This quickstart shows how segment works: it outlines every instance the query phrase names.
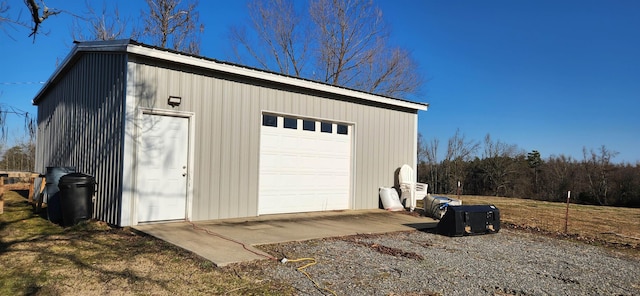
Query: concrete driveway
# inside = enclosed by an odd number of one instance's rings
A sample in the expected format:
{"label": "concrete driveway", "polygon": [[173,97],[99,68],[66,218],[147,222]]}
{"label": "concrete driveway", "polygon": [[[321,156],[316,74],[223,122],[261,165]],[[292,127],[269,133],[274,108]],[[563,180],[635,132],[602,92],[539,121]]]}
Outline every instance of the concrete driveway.
{"label": "concrete driveway", "polygon": [[437,221],[426,217],[417,217],[403,213],[380,210],[359,210],[357,211],[342,211],[268,215],[256,217],[193,222],[182,221],[178,222],[145,224],[132,227],[137,230],[163,240],[199,255],[219,266],[268,258],[270,255],[254,247],[258,245],[268,244],[361,234],[370,234],[436,228]]}

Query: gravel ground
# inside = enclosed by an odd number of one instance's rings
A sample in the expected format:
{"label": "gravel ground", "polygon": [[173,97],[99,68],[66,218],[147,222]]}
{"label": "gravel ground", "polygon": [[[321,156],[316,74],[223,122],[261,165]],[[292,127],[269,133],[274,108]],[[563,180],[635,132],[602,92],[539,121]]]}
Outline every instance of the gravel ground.
{"label": "gravel ground", "polygon": [[[503,228],[498,234],[463,237],[448,237],[426,232],[416,231],[377,235],[367,235],[265,246],[264,249],[280,258],[284,256],[288,258],[313,257],[318,263],[304,269],[320,286],[332,290],[338,295],[640,295],[640,260],[621,255],[597,246],[548,237],[528,232]],[[262,265],[264,276],[290,283],[300,295],[331,295],[328,291],[316,288],[311,280],[295,269],[308,262],[295,262],[279,263],[270,260]]]}

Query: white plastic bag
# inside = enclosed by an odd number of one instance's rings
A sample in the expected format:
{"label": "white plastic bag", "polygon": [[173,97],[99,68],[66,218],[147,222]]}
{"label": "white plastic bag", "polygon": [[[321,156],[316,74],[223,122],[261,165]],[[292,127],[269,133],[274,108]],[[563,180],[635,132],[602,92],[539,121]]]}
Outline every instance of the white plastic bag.
{"label": "white plastic bag", "polygon": [[380,187],[379,193],[384,209],[390,211],[400,211],[404,210],[404,208],[400,201],[397,191],[393,188]]}

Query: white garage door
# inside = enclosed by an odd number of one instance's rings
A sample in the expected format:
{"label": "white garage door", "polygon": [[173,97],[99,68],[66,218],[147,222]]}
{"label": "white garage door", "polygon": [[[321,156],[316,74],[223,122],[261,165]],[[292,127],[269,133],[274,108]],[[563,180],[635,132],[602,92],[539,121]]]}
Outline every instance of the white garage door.
{"label": "white garage door", "polygon": [[260,143],[259,199],[258,214],[288,213],[318,211],[349,209],[351,176],[351,126],[316,120],[299,119],[294,117],[269,115],[264,114],[262,123]]}

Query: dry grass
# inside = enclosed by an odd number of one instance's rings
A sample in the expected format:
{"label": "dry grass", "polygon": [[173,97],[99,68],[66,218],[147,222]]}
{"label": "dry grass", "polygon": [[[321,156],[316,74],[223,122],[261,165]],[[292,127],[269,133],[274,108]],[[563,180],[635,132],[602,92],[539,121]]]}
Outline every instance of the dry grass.
{"label": "dry grass", "polygon": [[[266,280],[264,263],[242,264],[218,269],[210,262],[157,239],[136,233],[127,228],[112,228],[100,222],[91,222],[64,229],[33,213],[31,207],[24,198],[14,192],[6,192],[5,197],[5,213],[0,215],[0,295],[93,295],[97,294],[144,295],[288,295],[296,293],[288,284]],[[505,226],[566,238],[573,239],[629,251],[634,256],[640,257],[640,209],[570,205],[569,235],[563,234],[564,224],[565,204],[507,198],[462,196],[464,204],[494,204],[500,209],[502,221]]]}
{"label": "dry grass", "polygon": [[479,196],[462,196],[463,204],[493,204],[500,210],[501,220],[507,226],[535,231],[543,233],[576,239],[590,243],[603,245],[635,251],[637,256],[640,251],[640,208],[626,208],[569,204],[568,232],[564,234],[566,210],[566,203],[560,203],[511,198]]}
{"label": "dry grass", "polygon": [[33,213],[31,207],[24,198],[13,192],[6,192],[5,197],[5,213],[0,216],[0,295],[95,295],[99,294],[138,295],[272,295],[291,294],[291,288],[284,284],[262,280],[241,266],[222,268],[217,268],[210,262],[157,239],[137,234],[126,228],[116,229],[99,222],[84,223],[65,229],[53,224]]}

